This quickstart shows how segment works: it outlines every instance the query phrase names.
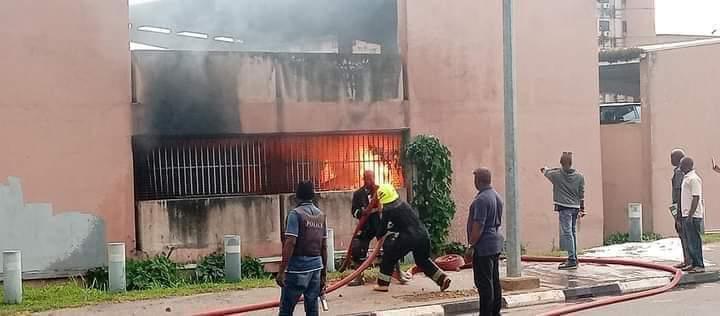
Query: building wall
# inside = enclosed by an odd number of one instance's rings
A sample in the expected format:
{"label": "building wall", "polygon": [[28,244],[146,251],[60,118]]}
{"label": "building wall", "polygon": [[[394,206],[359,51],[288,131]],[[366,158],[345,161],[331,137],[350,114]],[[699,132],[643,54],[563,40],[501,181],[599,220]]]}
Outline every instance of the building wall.
{"label": "building wall", "polygon": [[623,13],[624,17],[627,22],[627,33],[625,37],[625,47],[634,47],[654,43],[656,35],[655,28],[655,0],[627,0],[625,9]]}
{"label": "building wall", "polygon": [[720,132],[716,119],[720,114],[720,109],[717,105],[720,94],[714,79],[720,71],[720,60],[714,57],[720,53],[720,45],[701,46],[652,52],[642,62],[641,68],[643,87],[643,99],[650,109],[652,129],[651,137],[652,205],[654,216],[654,231],[668,235],[674,234],[672,220],[667,210],[671,196],[670,179],[672,175],[672,168],[669,162],[669,153],[676,147],[684,148],[690,156],[695,158],[696,169],[703,180],[707,213],[705,226],[707,230],[720,228],[720,218],[713,210],[720,205],[714,193],[720,191],[720,176],[711,170],[711,157],[720,157],[720,140],[716,137]]}
{"label": "building wall", "polygon": [[[544,1],[526,1],[517,7],[517,43],[519,158],[519,168],[523,239],[529,249],[545,250],[558,246],[558,229],[547,229],[557,226],[557,215],[553,210],[551,185],[538,171],[543,166],[558,166],[562,151],[572,151],[574,155],[574,166],[585,176],[586,188],[586,206],[588,214],[579,224],[579,247],[595,246],[602,243],[603,231],[603,200],[599,114],[597,105],[598,77],[596,42],[594,38],[596,24],[594,20],[595,3],[588,1],[563,0],[550,2]],[[541,24],[545,30],[553,30],[553,41],[560,43],[572,43],[573,50],[558,50],[556,45],[547,45],[547,38],[534,35]]]}
{"label": "building wall", "polygon": [[[551,187],[538,171],[544,164],[556,164],[562,151],[574,150],[578,169],[586,175],[589,217],[581,224],[581,246],[597,245],[602,241],[602,189],[599,124],[597,105],[597,72],[595,3],[566,0],[553,2],[523,3],[517,14],[518,83],[519,165],[523,242],[530,250],[547,250],[557,245],[557,229],[547,229],[557,226],[556,214],[552,210]],[[452,238],[461,241],[466,239],[464,227],[468,207],[475,193],[471,170],[482,165],[494,170],[495,187],[504,193],[504,165],[501,2],[455,1],[440,12],[436,9],[445,3],[441,1],[407,2],[406,7],[406,28],[407,48],[407,64],[410,107],[410,127],[413,134],[434,134],[448,145],[453,154],[453,191],[457,206]],[[547,45],[547,37],[535,36],[538,25],[554,30],[552,39],[564,43],[573,43],[576,48],[570,51],[558,51],[555,45]],[[561,54],[562,63],[555,62],[557,54]]]}
{"label": "building wall", "polygon": [[617,124],[601,126],[602,154],[602,164],[604,215],[604,236],[607,237],[614,233],[628,233],[628,203],[643,203],[643,231],[652,231],[652,208],[650,190],[649,155],[648,150],[648,135],[646,125],[650,124],[644,120],[641,124]]}
{"label": "building wall", "polygon": [[[2,2],[0,13],[0,34],[3,39],[3,57],[0,61],[0,96],[0,144],[6,149],[0,157],[0,180],[11,176],[10,187],[22,185],[22,194],[11,196],[25,203],[25,207],[0,206],[1,222],[13,224],[0,230],[0,250],[20,248],[28,255],[23,258],[23,270],[67,270],[87,267],[104,260],[104,249],[98,249],[105,241],[126,241],[129,250],[133,248],[134,230],[130,137],[130,83],[127,3],[123,1],[96,1],[92,0],[43,2],[41,10],[33,1],[11,0]],[[46,251],[48,255],[36,253],[31,247]]]}

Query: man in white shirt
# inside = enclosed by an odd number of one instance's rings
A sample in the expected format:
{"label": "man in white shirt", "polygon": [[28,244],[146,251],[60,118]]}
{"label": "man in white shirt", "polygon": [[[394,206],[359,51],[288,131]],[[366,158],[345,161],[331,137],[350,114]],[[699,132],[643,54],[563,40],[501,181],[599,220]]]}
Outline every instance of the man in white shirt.
{"label": "man in white shirt", "polygon": [[694,163],[693,159],[689,157],[685,157],[680,162],[680,168],[685,175],[683,179],[681,193],[681,199],[682,217],[684,225],[684,232],[687,239],[689,255],[691,259],[691,265],[682,270],[693,273],[698,272],[704,272],[704,264],[702,250],[702,240],[704,211],[704,207],[702,191],[702,180],[698,175],[694,168]]}

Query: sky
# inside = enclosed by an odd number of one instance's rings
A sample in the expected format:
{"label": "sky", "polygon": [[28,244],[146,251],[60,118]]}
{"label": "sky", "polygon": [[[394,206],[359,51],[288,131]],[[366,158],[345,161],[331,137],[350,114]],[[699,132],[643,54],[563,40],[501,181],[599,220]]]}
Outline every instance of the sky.
{"label": "sky", "polygon": [[[656,32],[663,34],[700,34],[709,35],[713,29],[720,28],[720,0],[655,0],[656,12]],[[146,2],[156,1],[158,0],[129,0],[130,5]]]}
{"label": "sky", "polygon": [[656,33],[691,34],[700,34],[709,35],[713,29],[720,28],[720,0],[655,0],[656,4]]}

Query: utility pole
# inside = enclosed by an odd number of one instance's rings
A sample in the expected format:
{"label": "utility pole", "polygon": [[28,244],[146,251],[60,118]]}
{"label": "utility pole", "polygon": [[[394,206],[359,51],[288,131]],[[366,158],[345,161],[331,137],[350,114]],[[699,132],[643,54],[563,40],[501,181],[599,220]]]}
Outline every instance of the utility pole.
{"label": "utility pole", "polygon": [[516,118],[516,57],[514,49],[513,20],[513,0],[503,0],[503,63],[504,85],[504,121],[505,167],[506,204],[507,210],[506,222],[507,236],[506,250],[507,258],[507,277],[520,277],[522,273],[521,256],[521,244],[519,222],[519,197],[517,177],[517,151]]}

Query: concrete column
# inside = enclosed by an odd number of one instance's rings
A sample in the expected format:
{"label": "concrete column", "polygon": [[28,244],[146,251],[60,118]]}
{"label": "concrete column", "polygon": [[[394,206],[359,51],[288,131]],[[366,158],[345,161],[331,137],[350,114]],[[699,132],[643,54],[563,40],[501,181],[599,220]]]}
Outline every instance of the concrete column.
{"label": "concrete column", "polygon": [[126,274],[125,265],[126,267],[125,247],[125,243],[109,243],[107,246],[109,282],[108,290],[112,293],[126,292]]}
{"label": "concrete column", "polygon": [[642,225],[642,203],[629,203],[628,206],[629,235],[629,241],[636,242],[642,241],[642,232],[643,234]]}
{"label": "concrete column", "polygon": [[21,251],[3,251],[4,297],[4,304],[21,304],[23,292],[22,289],[22,276]]}
{"label": "concrete column", "polygon": [[241,277],[241,239],[239,235],[225,235],[224,238],[225,266],[224,264],[225,278],[226,280],[232,282],[236,282],[240,281]]}
{"label": "concrete column", "polygon": [[334,229],[328,228],[327,231],[327,271],[330,272],[334,272],[336,271],[335,264],[335,259],[334,236]]}

